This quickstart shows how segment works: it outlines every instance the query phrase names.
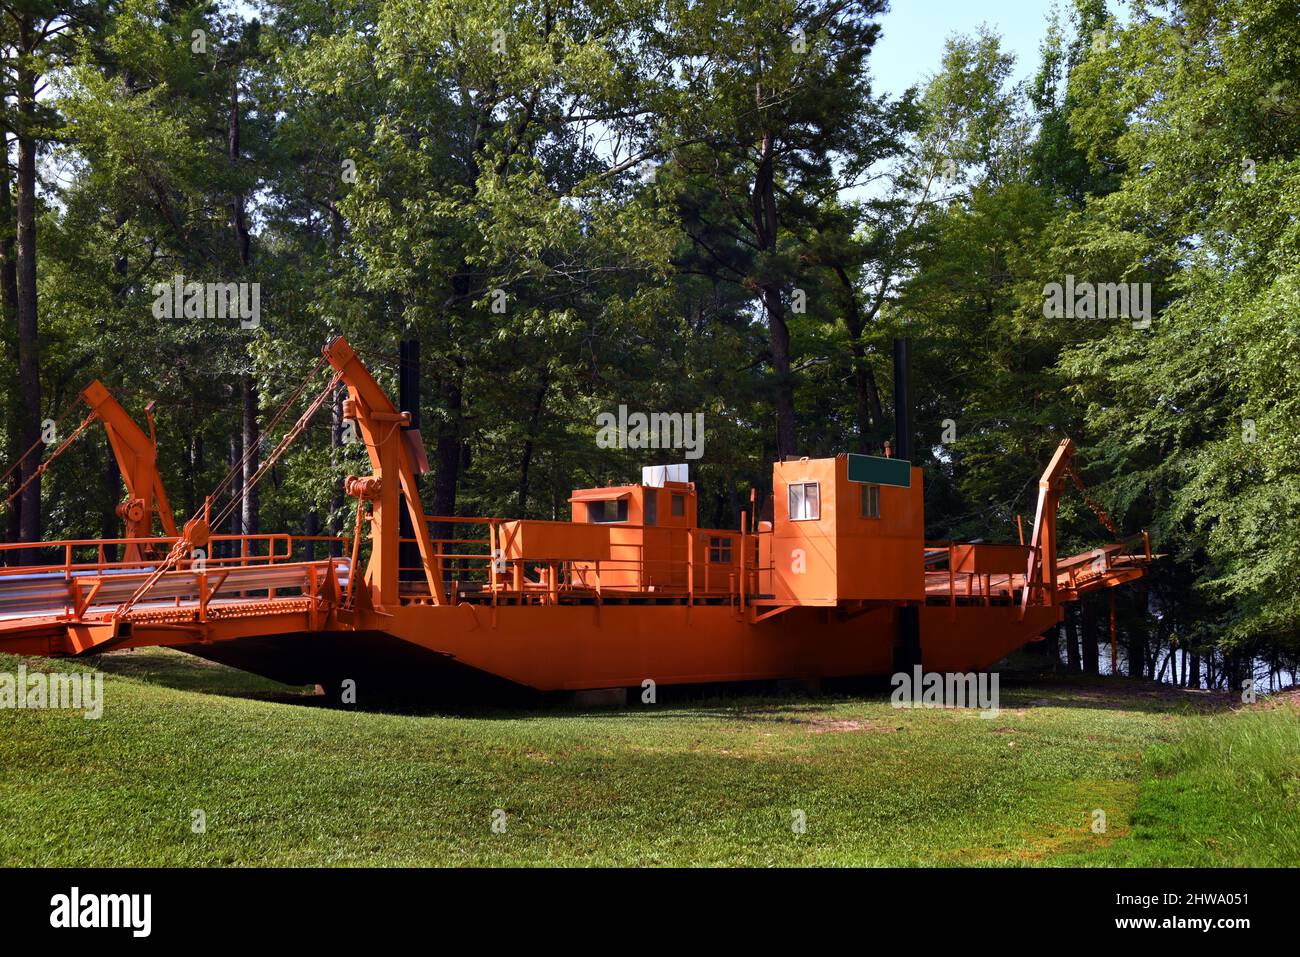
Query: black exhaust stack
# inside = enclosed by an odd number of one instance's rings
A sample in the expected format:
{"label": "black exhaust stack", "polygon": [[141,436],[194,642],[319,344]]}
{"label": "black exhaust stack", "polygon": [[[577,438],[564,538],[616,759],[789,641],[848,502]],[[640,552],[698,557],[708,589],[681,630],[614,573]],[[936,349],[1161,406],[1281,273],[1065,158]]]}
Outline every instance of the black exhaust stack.
{"label": "black exhaust stack", "polygon": [[[894,377],[895,441],[892,452],[894,457],[911,462],[913,458],[912,408],[910,386],[910,341],[906,338],[894,338],[893,351]],[[894,647],[894,672],[911,675],[914,667],[922,663],[920,639],[919,606],[906,604],[898,609],[897,630]],[[913,695],[919,695],[921,689],[913,687]]]}
{"label": "black exhaust stack", "polygon": [[893,349],[895,417],[895,443],[893,451],[894,457],[912,461],[912,416],[910,386],[910,341],[906,338],[894,338]]}

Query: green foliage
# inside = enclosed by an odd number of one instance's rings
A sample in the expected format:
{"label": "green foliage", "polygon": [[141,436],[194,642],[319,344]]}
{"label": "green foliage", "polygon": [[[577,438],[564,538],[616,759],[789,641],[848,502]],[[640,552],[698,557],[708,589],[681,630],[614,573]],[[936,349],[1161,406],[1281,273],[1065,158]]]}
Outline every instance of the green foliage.
{"label": "green foliage", "polygon": [[1144,779],[1128,833],[1097,855],[1067,856],[1057,862],[1063,865],[1109,865],[1150,867],[1185,866],[1246,866],[1289,867],[1300,857],[1300,843],[1290,820],[1300,792],[1295,775],[1288,771],[1300,757],[1300,722],[1294,706],[1250,708],[1228,718],[1196,718],[1176,740],[1153,747],[1144,757]]}
{"label": "green foliage", "polygon": [[1126,167],[1134,171],[1114,193],[1094,199],[1076,225],[1081,245],[1111,258],[1115,271],[1154,281],[1160,309],[1147,335],[1107,337],[1064,353],[1061,365],[1083,403],[1098,455],[1106,462],[1111,496],[1124,505],[1144,496],[1165,547],[1201,566],[1195,582],[1219,607],[1214,635],[1237,645],[1264,637],[1294,648],[1300,627],[1300,574],[1295,563],[1300,472],[1297,468],[1296,302],[1300,278],[1300,157],[1300,101],[1293,81],[1300,66],[1300,30],[1287,3],[1188,5],[1183,22],[1155,18],[1138,22],[1120,35],[1119,42],[1081,68],[1084,84],[1105,86],[1111,94],[1077,111],[1076,132],[1081,143],[1096,140],[1095,130],[1112,126],[1116,110],[1132,118],[1115,146]]}
{"label": "green foliage", "polygon": [[[1124,530],[1149,529],[1168,562],[1146,621],[1165,642],[1244,654],[1294,653],[1300,628],[1297,306],[1300,295],[1300,27],[1285,0],[1139,4],[1121,24],[1100,0],[1078,0],[1048,22],[1036,75],[1015,85],[1015,64],[992,32],[950,37],[933,73],[893,100],[874,91],[870,66],[884,5],[773,0],[585,0],[507,4],[497,0],[264,0],[254,21],[190,0],[126,0],[115,4],[37,5],[39,15],[72,17],[45,52],[50,86],[32,117],[4,114],[10,138],[36,121],[44,160],[38,258],[43,414],[62,412],[91,377],[103,378],[137,416],[155,398],[163,470],[178,513],[193,513],[239,455],[245,390],[264,428],[336,333],[346,333],[394,394],[399,342],[419,342],[423,388],[418,415],[434,473],[422,480],[428,510],[567,518],[570,488],[633,479],[641,465],[679,458],[673,450],[602,450],[594,443],[597,413],[618,408],[705,413],[705,458],[693,464],[704,523],[731,527],[785,442],[776,425],[789,412],[799,455],[875,449],[892,434],[888,352],[893,335],[913,338],[917,421],[931,536],[1014,540],[1017,515],[1031,515],[1037,475],[1061,437],[1076,439],[1081,474]],[[345,446],[325,411],[259,488],[263,528],[347,527],[341,478],[364,468],[363,449]],[[119,486],[100,436],[75,446],[43,482],[48,536],[113,531]],[[261,287],[262,325],[154,317],[155,288],[181,275],[196,282],[253,281]],[[1152,284],[1152,324],[1045,318],[1044,289],[1065,279]],[[1066,549],[1111,537],[1079,498],[1067,498],[1060,521]],[[6,53],[6,104],[26,57]],[[9,362],[0,376],[6,410],[19,405]],[[17,428],[2,421],[6,459],[17,457]],[[7,300],[3,344],[13,353],[17,336]],[[236,211],[246,211],[249,247],[241,246]],[[13,262],[0,236],[0,268]],[[12,236],[12,202],[0,210]]]}

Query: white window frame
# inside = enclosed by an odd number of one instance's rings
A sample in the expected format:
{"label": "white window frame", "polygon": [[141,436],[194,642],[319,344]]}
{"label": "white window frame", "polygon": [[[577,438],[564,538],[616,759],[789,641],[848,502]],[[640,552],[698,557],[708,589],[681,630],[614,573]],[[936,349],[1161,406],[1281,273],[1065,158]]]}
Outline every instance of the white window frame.
{"label": "white window frame", "polygon": [[[788,482],[788,516],[791,521],[820,521],[820,483],[816,481]],[[809,504],[808,491],[809,487],[813,489],[813,499],[815,506],[814,514],[809,514]],[[798,490],[798,507],[796,507],[796,490]]]}

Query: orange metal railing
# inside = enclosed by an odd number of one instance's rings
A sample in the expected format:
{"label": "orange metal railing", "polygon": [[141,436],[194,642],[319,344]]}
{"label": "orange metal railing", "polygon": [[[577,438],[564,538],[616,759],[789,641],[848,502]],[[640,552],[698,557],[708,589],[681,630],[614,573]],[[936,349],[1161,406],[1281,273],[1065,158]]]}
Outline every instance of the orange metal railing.
{"label": "orange metal railing", "polygon": [[[1033,560],[1029,566],[1034,572],[1027,580],[1024,572],[986,572],[957,570],[958,549],[980,549],[980,544],[944,541],[925,543],[926,590],[927,598],[945,600],[947,605],[955,607],[961,599],[988,604],[1008,599],[1018,604],[1049,604],[1049,583],[1045,581],[1038,547],[1024,546]],[[1141,563],[1148,563],[1153,559],[1148,532],[1144,531],[1119,542],[1113,543],[1056,561],[1057,602],[1073,600],[1082,590],[1104,584],[1116,575]]]}
{"label": "orange metal railing", "polygon": [[[94,607],[103,608],[127,597],[141,581],[153,575],[179,538],[173,537],[82,539],[38,543],[0,543],[0,559],[31,558],[31,551],[46,552],[38,558],[59,558],[41,563],[0,565],[0,617],[30,616],[80,619]],[[350,564],[342,557],[307,558],[307,553],[322,545],[346,555],[351,541],[344,537],[275,535],[217,535],[210,538],[209,554],[197,552],[166,573],[148,599],[152,606],[168,603],[179,608],[184,601],[197,601],[201,620],[224,586],[228,589],[222,600],[244,600],[257,595],[270,602],[283,597],[314,596],[322,580],[318,569],[330,564],[345,581],[351,582]],[[123,552],[131,545],[138,546],[144,557],[123,560],[109,557],[110,548]]]}
{"label": "orange metal railing", "polygon": [[[742,596],[758,594],[761,570],[756,562],[757,536],[735,531],[612,523],[607,527],[631,532],[650,532],[660,539],[652,544],[641,541],[612,542],[610,558],[551,560],[543,558],[506,558],[498,544],[504,541],[500,527],[511,520],[477,516],[425,516],[429,525],[451,527],[452,536],[433,538],[433,574],[444,583],[453,598],[484,596],[494,604],[504,599],[555,603],[566,597],[593,597],[645,595],[684,598],[687,602],[727,600],[740,604]],[[423,566],[403,565],[402,598],[417,601],[430,600]],[[713,551],[730,553],[731,561],[714,560]],[[647,549],[669,553],[664,558],[646,554]],[[416,538],[402,538],[402,544],[419,544]],[[746,548],[756,553],[742,563],[742,559]],[[486,530],[487,536],[469,534],[475,528]]]}
{"label": "orange metal railing", "polygon": [[925,581],[927,598],[946,599],[946,604],[955,608],[960,599],[985,605],[989,605],[1004,599],[1018,603],[1023,601],[1024,591],[1028,587],[1030,604],[1045,604],[1045,586],[1041,579],[1041,562],[1037,561],[1038,549],[1033,546],[1022,546],[1034,559],[1033,566],[1037,573],[1027,583],[1024,572],[962,570],[958,568],[959,550],[979,549],[982,544],[951,541],[933,541],[924,543],[925,557]]}

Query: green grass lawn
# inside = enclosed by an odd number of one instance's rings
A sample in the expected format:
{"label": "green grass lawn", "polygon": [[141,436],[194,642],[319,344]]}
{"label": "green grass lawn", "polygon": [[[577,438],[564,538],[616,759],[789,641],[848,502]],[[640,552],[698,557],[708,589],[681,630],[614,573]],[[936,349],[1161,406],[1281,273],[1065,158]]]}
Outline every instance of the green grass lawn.
{"label": "green grass lawn", "polygon": [[[1055,682],[1002,689],[1003,713],[991,720],[969,711],[900,711],[886,696],[734,698],[621,710],[546,710],[392,714],[320,707],[309,694],[179,654],[150,650],[104,656],[106,712],[99,722],[58,711],[0,711],[0,865],[721,865],[1300,864],[1300,708],[1278,701],[1235,711],[1223,699],[1120,681]],[[27,667],[64,671],[96,664],[25,660]],[[191,830],[195,810],[206,814],[206,833]],[[1090,827],[1099,808],[1107,815],[1104,834]],[[14,672],[21,660],[0,656],[0,671]],[[492,830],[496,811],[505,811],[503,834]],[[799,811],[806,820],[805,833],[794,833]]]}

